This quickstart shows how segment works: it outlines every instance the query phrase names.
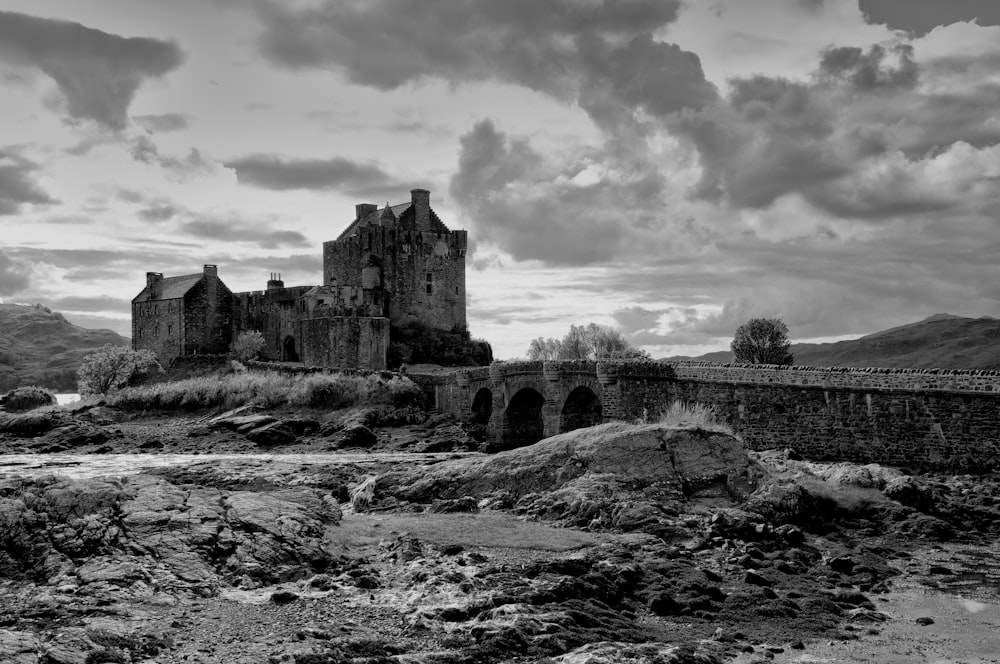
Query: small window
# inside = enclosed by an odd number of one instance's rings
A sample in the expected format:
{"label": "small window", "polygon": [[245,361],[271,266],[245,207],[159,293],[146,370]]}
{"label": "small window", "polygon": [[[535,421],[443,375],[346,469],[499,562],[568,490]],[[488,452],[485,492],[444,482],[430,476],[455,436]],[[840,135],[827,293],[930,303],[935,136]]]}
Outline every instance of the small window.
{"label": "small window", "polygon": [[168,325],[167,328],[168,336],[172,335],[172,325]]}
{"label": "small window", "polygon": [[433,277],[432,273],[427,273],[426,278],[426,294],[432,294],[433,288]]}

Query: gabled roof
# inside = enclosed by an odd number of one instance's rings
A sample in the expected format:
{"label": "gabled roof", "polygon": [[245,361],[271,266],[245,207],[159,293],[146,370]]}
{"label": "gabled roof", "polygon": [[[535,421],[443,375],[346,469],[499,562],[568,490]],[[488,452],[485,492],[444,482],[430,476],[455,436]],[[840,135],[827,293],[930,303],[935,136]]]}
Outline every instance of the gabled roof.
{"label": "gabled roof", "polygon": [[[161,295],[154,300],[165,300],[181,298],[185,296],[192,288],[200,282],[204,275],[202,272],[197,274],[169,277],[162,279],[161,284]],[[148,285],[131,301],[135,302],[150,301]]]}
{"label": "gabled roof", "polygon": [[[354,221],[337,237],[337,241],[356,235],[358,229],[369,225],[378,226],[383,218],[390,218],[397,222],[403,221],[404,218],[412,224],[413,213],[411,201],[402,204],[388,205],[377,209],[360,219]],[[440,220],[431,208],[430,212],[431,232],[446,233],[450,231]]]}

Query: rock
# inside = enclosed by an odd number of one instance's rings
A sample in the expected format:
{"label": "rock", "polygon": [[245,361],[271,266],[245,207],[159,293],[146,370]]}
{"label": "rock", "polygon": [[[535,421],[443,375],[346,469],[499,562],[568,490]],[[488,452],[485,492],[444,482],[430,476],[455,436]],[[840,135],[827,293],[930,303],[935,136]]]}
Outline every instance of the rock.
{"label": "rock", "polygon": [[654,614],[662,616],[670,616],[679,615],[683,605],[679,603],[667,592],[661,592],[655,594],[649,603],[649,608]]}
{"label": "rock", "polygon": [[901,476],[888,482],[882,490],[885,496],[904,505],[925,513],[933,511],[937,502],[932,489],[911,476]]}
{"label": "rock", "polygon": [[680,646],[661,643],[628,643],[607,641],[588,643],[552,659],[556,664],[645,664],[653,662],[660,664],[719,664],[720,660],[712,653],[687,646]]}
{"label": "rock", "polygon": [[367,427],[362,425],[356,425],[345,429],[341,432],[338,447],[344,448],[349,447],[368,448],[373,446],[378,440],[376,434]]}
{"label": "rock", "polygon": [[290,418],[282,420],[283,424],[287,427],[297,436],[304,436],[315,432],[320,429],[320,424],[317,420],[309,418]]}
{"label": "rock", "polygon": [[661,424],[639,425],[615,422],[556,435],[532,445],[488,456],[459,459],[413,470],[387,473],[378,479],[380,491],[411,502],[430,502],[435,499],[468,496],[483,498],[497,491],[508,491],[516,500],[534,492],[552,492],[584,476],[625,483],[632,489],[655,486],[659,494],[683,496],[746,474],[749,463],[744,446],[734,437],[720,433],[674,429]]}
{"label": "rock", "polygon": [[294,432],[280,421],[273,421],[273,422],[252,430],[245,434],[249,440],[262,447],[274,447],[294,443],[297,437]]}
{"label": "rock", "polygon": [[744,582],[748,584],[765,587],[768,586],[772,586],[774,582],[766,577],[751,570],[747,572],[744,578]]}
{"label": "rock", "polygon": [[20,414],[0,413],[0,433],[7,433],[18,437],[33,438],[41,435],[61,426],[72,424],[73,420],[67,415],[58,411],[31,411]]}
{"label": "rock", "polygon": [[0,662],[7,664],[35,664],[39,662],[38,654],[40,647],[38,639],[30,633],[12,631],[0,628]]}
{"label": "rock", "polygon": [[59,447],[64,450],[83,446],[98,445],[107,441],[108,437],[104,430],[94,425],[80,422],[74,422],[51,430],[38,439],[38,446]]}
{"label": "rock", "polygon": [[923,626],[928,626],[936,622],[930,617],[922,616],[915,619],[916,624]]}
{"label": "rock", "polygon": [[829,560],[828,565],[833,571],[844,574],[850,575],[854,570],[856,563],[852,558],[845,556],[838,556]]}
{"label": "rock", "polygon": [[932,565],[929,569],[929,574],[934,575],[954,575],[954,571],[949,568],[943,566],[937,565]]}
{"label": "rock", "polygon": [[299,595],[294,592],[286,590],[279,590],[270,595],[270,601],[275,604],[282,605],[290,603],[298,599]]}
{"label": "rock", "polygon": [[434,501],[426,511],[433,513],[473,513],[479,511],[478,502],[475,498],[468,496],[461,498],[440,500]]}
{"label": "rock", "polygon": [[895,480],[901,476],[900,471],[875,464],[860,465],[845,462],[828,465],[817,474],[823,479],[833,484],[866,488],[882,489],[887,483]]}
{"label": "rock", "polygon": [[743,506],[745,510],[759,514],[769,521],[775,524],[804,524],[815,518],[816,512],[816,500],[805,488],[795,482],[770,482],[761,487],[751,495]]}

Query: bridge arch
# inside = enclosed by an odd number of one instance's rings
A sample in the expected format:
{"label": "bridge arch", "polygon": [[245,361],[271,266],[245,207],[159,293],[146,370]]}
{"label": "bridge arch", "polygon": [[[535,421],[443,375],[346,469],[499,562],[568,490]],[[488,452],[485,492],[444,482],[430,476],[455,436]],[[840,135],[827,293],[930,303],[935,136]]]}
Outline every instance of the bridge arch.
{"label": "bridge arch", "polygon": [[471,406],[471,423],[476,424],[484,425],[488,424],[492,415],[493,403],[493,392],[488,388],[484,387],[476,391]]}
{"label": "bridge arch", "polygon": [[531,387],[523,387],[512,396],[505,410],[501,435],[501,449],[512,449],[533,444],[545,437],[542,410],[545,404],[545,399],[541,392]]}
{"label": "bridge arch", "polygon": [[602,406],[600,397],[590,386],[580,385],[571,390],[565,399],[560,418],[559,433],[566,432],[581,428],[593,426],[603,422]]}

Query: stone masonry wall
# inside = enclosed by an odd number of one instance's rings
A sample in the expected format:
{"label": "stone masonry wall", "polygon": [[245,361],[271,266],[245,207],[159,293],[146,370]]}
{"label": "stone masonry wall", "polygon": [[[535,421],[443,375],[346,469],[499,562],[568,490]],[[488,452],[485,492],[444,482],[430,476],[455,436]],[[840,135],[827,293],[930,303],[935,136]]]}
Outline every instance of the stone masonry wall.
{"label": "stone masonry wall", "polygon": [[382,317],[325,317],[301,320],[301,334],[302,362],[308,366],[363,368],[378,370],[385,370],[389,338],[389,319]]}
{"label": "stone masonry wall", "polygon": [[[362,271],[374,263],[378,266],[379,284],[388,298],[387,316],[396,324],[415,319],[441,329],[466,326],[465,261],[467,246],[467,231],[442,233],[397,227],[359,227],[356,235],[337,241],[325,242],[323,259],[325,285],[363,284]],[[366,280],[375,278],[372,271]]]}
{"label": "stone masonry wall", "polygon": [[177,299],[137,302],[132,303],[132,336],[134,350],[146,349],[155,353],[163,366],[169,366],[172,361],[183,354],[183,299]]}
{"label": "stone masonry wall", "polygon": [[228,353],[231,341],[231,319],[232,293],[216,276],[206,275],[204,279],[190,289],[184,298],[183,355]]}
{"label": "stone masonry wall", "polygon": [[[1000,464],[1000,372],[970,371],[825,368],[691,363],[632,362],[564,363],[515,362],[494,364],[485,375],[482,369],[461,372],[436,388],[442,407],[460,416],[468,416],[470,398],[483,387],[512,394],[522,385],[529,385],[532,375],[552,381],[558,372],[568,390],[589,370],[595,374],[605,420],[656,419],[674,400],[710,405],[753,449],[792,447],[810,459],[876,462],[907,467],[976,469]],[[504,399],[496,398],[493,419],[503,415]],[[564,401],[569,393],[557,396]]]}

